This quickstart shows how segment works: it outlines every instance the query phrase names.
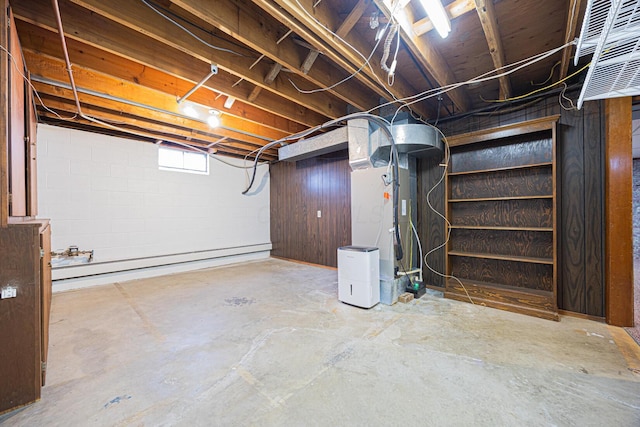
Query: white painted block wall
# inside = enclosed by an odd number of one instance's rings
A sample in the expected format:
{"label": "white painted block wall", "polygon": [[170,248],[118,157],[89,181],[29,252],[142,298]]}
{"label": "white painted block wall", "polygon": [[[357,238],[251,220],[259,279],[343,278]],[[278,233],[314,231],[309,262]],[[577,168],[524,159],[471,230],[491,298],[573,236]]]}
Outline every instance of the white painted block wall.
{"label": "white painted block wall", "polygon": [[[74,244],[81,250],[94,250],[94,261],[98,263],[255,245],[270,244],[269,219],[269,191],[268,166],[261,166],[256,177],[257,189],[247,196],[240,194],[246,186],[247,180],[244,170],[231,167],[210,158],[210,175],[204,175],[158,170],[158,146],[142,142],[46,125],[38,125],[38,183],[39,217],[52,219],[52,250],[63,250]],[[236,165],[243,162],[231,159]]]}

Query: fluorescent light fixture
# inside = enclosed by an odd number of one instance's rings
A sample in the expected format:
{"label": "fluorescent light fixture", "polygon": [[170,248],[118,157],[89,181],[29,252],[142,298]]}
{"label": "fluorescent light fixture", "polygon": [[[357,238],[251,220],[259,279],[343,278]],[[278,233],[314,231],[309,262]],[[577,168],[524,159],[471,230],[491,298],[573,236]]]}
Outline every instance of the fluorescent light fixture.
{"label": "fluorescent light fixture", "polygon": [[220,112],[219,112],[215,110],[210,110],[210,114],[207,118],[207,124],[212,128],[217,128],[221,123],[220,116]]}
{"label": "fluorescent light fixture", "polygon": [[224,108],[230,109],[233,105],[236,99],[234,97],[230,96],[228,96],[224,103]]}
{"label": "fluorescent light fixture", "polygon": [[420,0],[428,16],[435,28],[438,32],[442,38],[446,38],[451,29],[450,21],[446,11],[443,6],[440,0]]}

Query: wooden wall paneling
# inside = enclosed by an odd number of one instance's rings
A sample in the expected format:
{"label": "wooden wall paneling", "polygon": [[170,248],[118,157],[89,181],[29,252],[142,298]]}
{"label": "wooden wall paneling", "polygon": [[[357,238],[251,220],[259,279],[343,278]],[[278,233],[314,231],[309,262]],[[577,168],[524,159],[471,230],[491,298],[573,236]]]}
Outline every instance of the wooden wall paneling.
{"label": "wooden wall paneling", "polygon": [[584,165],[585,187],[585,269],[585,309],[584,313],[591,316],[604,317],[604,241],[604,163],[603,124],[601,107],[603,102],[587,102],[583,105],[584,123]]}
{"label": "wooden wall paneling", "polygon": [[562,287],[559,293],[559,308],[570,311],[585,313],[585,299],[584,288],[585,278],[584,274],[585,221],[584,200],[585,196],[584,181],[583,117],[582,111],[565,111],[561,117],[559,129],[559,156],[561,172],[560,185],[562,189],[562,199],[559,206],[563,233],[560,239],[561,264],[560,277]]}
{"label": "wooden wall paneling", "polygon": [[[423,250],[423,257],[432,249],[443,244],[446,238],[446,230],[444,220],[432,211],[427,202],[427,194],[441,178],[443,170],[439,165],[442,159],[438,158],[417,159],[418,180],[417,191],[418,196],[417,205],[418,215],[416,228],[420,237]],[[430,267],[443,274],[446,272],[445,255],[444,247],[429,255],[427,260]],[[444,180],[431,194],[430,200],[433,207],[444,216],[444,199],[445,185]],[[423,279],[425,284],[429,286],[444,287],[446,282],[443,277],[432,272],[427,266],[423,264]]]}
{"label": "wooden wall paneling", "polygon": [[[6,227],[8,223],[9,212],[8,159],[8,104],[9,100],[8,77],[8,70],[9,60],[8,55],[4,50],[0,50],[0,228]],[[8,25],[9,17],[8,0],[0,0],[0,46],[8,47]]]}
{"label": "wooden wall paneling", "polygon": [[605,194],[606,214],[606,271],[606,321],[616,326],[633,326],[634,320],[634,291],[632,245],[632,152],[631,97],[605,100],[606,152],[606,190]]}
{"label": "wooden wall paneling", "polygon": [[310,159],[297,162],[296,168],[302,171],[302,187],[300,195],[305,207],[304,212],[304,221],[306,233],[301,234],[302,240],[297,243],[303,257],[303,261],[320,264],[324,263],[321,256],[321,247],[318,234],[319,228],[318,220],[315,215],[317,207],[319,203],[318,186],[318,181],[316,174],[319,172],[315,170],[317,159]]}
{"label": "wooden wall paneling", "polygon": [[15,23],[12,17],[9,32],[9,44],[12,57],[9,67],[9,170],[9,185],[11,197],[10,206],[10,216],[26,216],[27,212],[26,162],[27,156],[25,148],[25,132],[26,128],[25,109],[25,82],[23,76],[25,72],[25,68]]}
{"label": "wooden wall paneling", "polygon": [[[350,170],[346,151],[295,162],[279,162],[271,165],[271,237],[273,246],[272,255],[327,266],[337,266],[337,248],[351,244]],[[317,217],[317,210],[321,210],[321,218]]]}

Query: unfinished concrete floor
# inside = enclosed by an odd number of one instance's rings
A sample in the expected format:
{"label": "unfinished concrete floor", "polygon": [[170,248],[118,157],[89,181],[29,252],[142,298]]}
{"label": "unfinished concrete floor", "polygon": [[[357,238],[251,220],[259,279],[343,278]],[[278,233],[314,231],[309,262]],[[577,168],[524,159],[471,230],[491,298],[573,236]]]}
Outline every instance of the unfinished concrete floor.
{"label": "unfinished concrete floor", "polygon": [[564,316],[559,323],[448,300],[431,294],[410,303],[363,310],[337,301],[337,272],[332,270],[273,259],[259,262],[103,286],[53,295],[48,381],[39,403],[0,417],[0,424],[23,426],[201,425],[258,426],[421,426],[462,425],[485,426],[640,426],[640,378],[634,347],[624,347],[625,331],[598,323]]}

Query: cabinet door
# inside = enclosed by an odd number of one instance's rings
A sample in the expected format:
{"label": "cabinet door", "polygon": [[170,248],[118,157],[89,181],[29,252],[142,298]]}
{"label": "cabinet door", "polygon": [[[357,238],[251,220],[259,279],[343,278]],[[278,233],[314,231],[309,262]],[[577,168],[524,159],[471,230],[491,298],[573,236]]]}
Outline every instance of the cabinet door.
{"label": "cabinet door", "polygon": [[29,404],[40,398],[41,378],[41,302],[38,268],[39,268],[39,226],[32,224],[21,224],[0,228],[0,283],[4,287],[8,285],[16,289],[16,297],[0,299],[0,318],[2,322],[0,329],[0,400],[0,414],[9,410]]}
{"label": "cabinet door", "polygon": [[41,309],[41,344],[42,376],[42,386],[45,386],[49,335],[49,328],[52,290],[51,271],[51,228],[47,224],[40,234],[40,247],[42,251],[40,261]]}

